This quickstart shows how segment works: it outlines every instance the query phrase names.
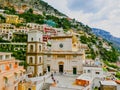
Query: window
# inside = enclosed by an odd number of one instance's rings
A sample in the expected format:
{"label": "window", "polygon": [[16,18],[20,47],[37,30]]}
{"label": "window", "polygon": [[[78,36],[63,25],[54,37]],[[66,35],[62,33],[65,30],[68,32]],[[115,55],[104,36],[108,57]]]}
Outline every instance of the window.
{"label": "window", "polygon": [[96,72],[96,74],[100,74],[100,72]]}
{"label": "window", "polygon": [[29,59],[29,63],[32,64],[33,62],[33,58],[31,56]]}
{"label": "window", "polygon": [[11,69],[12,68],[12,64],[9,64],[9,68]]}
{"label": "window", "polygon": [[40,41],[41,41],[40,37],[39,40]]}
{"label": "window", "polygon": [[31,41],[33,41],[33,38],[31,38]]}
{"label": "window", "polygon": [[2,60],[2,55],[0,55],[0,60]]}
{"label": "window", "polygon": [[39,57],[39,63],[41,63],[41,57]]}
{"label": "window", "polygon": [[15,79],[17,79],[17,73],[15,73]]}
{"label": "window", "polygon": [[39,45],[39,51],[41,51],[41,45]]}
{"label": "window", "polygon": [[63,48],[63,44],[61,42],[59,45],[60,48]]}
{"label": "window", "polygon": [[88,74],[89,73],[92,71],[88,70]]}
{"label": "window", "polygon": [[9,59],[9,55],[6,55],[6,59]]}
{"label": "window", "polygon": [[5,77],[5,84],[8,84],[8,78]]}
{"label": "window", "polygon": [[1,65],[1,70],[4,71],[5,70],[5,66],[3,65]]}
{"label": "window", "polygon": [[30,52],[33,52],[33,45],[30,45]]}

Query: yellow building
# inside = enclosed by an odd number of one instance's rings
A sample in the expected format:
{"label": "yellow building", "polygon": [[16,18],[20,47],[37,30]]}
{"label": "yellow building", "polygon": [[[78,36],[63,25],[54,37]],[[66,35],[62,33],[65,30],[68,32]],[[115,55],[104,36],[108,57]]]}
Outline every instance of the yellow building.
{"label": "yellow building", "polygon": [[19,83],[18,86],[18,90],[36,90],[36,85],[29,82],[21,82],[23,83]]}
{"label": "yellow building", "polygon": [[6,18],[6,23],[12,23],[16,24],[21,23],[25,20],[22,19],[18,17],[20,16],[14,15],[7,15]]}

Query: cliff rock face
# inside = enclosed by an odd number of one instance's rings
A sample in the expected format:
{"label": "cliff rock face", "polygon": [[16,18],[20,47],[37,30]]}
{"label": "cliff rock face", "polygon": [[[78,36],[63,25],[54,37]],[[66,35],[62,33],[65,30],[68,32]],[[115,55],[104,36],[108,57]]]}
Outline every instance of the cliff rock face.
{"label": "cliff rock face", "polygon": [[100,36],[105,39],[113,43],[113,45],[119,49],[120,51],[120,38],[115,37],[113,36],[108,32],[100,29],[94,28],[92,28],[92,32],[98,36]]}

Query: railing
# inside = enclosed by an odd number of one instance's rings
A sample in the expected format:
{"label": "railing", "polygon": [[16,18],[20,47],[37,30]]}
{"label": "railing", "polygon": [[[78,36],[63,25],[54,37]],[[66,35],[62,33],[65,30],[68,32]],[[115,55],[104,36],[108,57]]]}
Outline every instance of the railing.
{"label": "railing", "polygon": [[103,67],[100,65],[98,65],[92,64],[93,65],[89,64],[83,64],[84,67]]}
{"label": "railing", "polygon": [[32,78],[26,78],[27,81],[29,82],[29,81],[36,85],[46,82],[44,81],[49,78],[51,74],[49,74],[44,76]]}

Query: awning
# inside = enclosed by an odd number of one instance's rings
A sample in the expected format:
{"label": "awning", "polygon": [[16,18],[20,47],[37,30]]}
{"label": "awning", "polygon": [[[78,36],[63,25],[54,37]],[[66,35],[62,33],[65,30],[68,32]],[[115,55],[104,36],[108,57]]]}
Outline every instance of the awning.
{"label": "awning", "polygon": [[115,82],[119,84],[120,84],[120,80],[116,80]]}

